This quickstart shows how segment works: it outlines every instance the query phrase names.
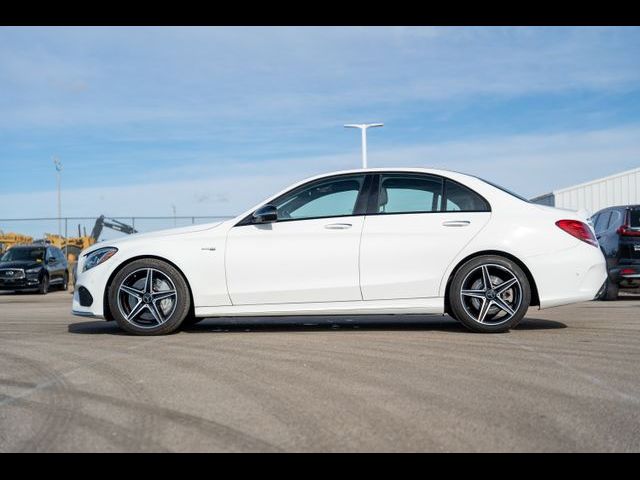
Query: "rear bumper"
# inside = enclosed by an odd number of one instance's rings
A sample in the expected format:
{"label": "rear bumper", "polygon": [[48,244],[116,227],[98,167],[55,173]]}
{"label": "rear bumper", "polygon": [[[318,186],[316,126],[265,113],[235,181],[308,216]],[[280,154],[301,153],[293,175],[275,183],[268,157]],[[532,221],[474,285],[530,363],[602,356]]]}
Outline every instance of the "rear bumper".
{"label": "rear bumper", "polygon": [[574,247],[549,254],[533,256],[525,258],[525,262],[530,269],[537,286],[540,299],[540,308],[545,308],[593,300],[607,278],[607,271],[606,262],[601,250],[582,242]]}
{"label": "rear bumper", "polygon": [[632,264],[619,264],[615,267],[609,270],[609,277],[613,282],[618,284],[622,287],[633,288],[640,286],[640,265],[636,263]]}

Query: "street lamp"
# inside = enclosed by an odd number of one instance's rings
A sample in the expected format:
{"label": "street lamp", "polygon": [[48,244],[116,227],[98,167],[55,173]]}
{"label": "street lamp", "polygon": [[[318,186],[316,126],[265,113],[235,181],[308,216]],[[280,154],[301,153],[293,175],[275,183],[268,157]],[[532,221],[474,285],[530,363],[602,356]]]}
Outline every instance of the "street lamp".
{"label": "street lamp", "polygon": [[362,147],[362,168],[367,168],[367,142],[366,129],[376,127],[381,127],[385,124],[381,123],[375,123],[371,124],[345,124],[344,127],[347,128],[357,128],[361,129]]}
{"label": "street lamp", "polygon": [[53,157],[53,162],[55,166],[57,178],[57,193],[58,215],[58,234],[61,238],[62,229],[61,228],[61,172],[63,167],[58,157]]}

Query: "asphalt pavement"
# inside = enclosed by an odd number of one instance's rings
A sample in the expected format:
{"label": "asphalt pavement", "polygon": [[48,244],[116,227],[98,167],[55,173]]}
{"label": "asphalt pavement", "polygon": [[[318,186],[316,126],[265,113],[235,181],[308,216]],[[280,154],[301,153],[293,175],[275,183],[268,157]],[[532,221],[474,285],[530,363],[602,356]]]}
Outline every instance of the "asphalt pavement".
{"label": "asphalt pavement", "polygon": [[519,327],[506,334],[474,334],[446,316],[286,317],[277,319],[209,319],[187,330],[166,337],[136,337],[123,334],[114,323],[71,316],[71,294],[53,291],[49,295],[0,293],[0,451],[58,452],[63,451],[277,451],[640,451],[640,296],[627,295],[615,302],[591,302],[541,311],[532,308]]}

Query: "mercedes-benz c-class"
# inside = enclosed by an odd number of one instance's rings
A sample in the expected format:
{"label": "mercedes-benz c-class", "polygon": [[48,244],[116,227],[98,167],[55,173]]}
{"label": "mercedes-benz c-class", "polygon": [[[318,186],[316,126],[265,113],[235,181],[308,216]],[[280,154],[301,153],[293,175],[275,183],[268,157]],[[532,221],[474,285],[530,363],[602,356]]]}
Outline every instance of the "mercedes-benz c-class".
{"label": "mercedes-benz c-class", "polygon": [[480,332],[504,332],[518,324],[531,306],[544,308],[594,299],[607,277],[605,261],[590,224],[576,212],[537,205],[480,178],[451,171],[420,168],[347,170],[311,178],[290,186],[231,220],[120,238],[96,244],[80,255],[72,309],[74,314],[115,320],[121,328],[133,334],[150,335],[166,334],[207,317],[364,314],[448,314],[472,330]]}

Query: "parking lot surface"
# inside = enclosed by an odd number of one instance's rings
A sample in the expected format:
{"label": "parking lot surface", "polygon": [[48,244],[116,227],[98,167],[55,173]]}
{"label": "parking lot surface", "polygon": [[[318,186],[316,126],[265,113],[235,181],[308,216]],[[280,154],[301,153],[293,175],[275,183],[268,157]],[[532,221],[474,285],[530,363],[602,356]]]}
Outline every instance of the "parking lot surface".
{"label": "parking lot surface", "polygon": [[640,296],[626,296],[615,302],[592,302],[540,311],[532,309],[518,328],[506,334],[470,334],[449,317],[399,316],[286,317],[268,324],[262,319],[210,319],[177,334],[163,337],[136,337],[123,334],[114,323],[70,316],[71,294],[56,291],[47,295],[0,293],[0,451],[582,451],[640,451]]}

